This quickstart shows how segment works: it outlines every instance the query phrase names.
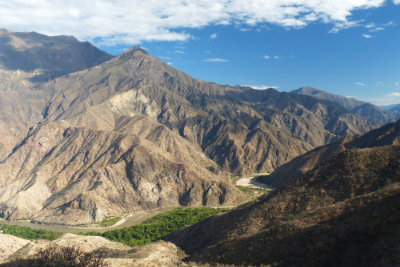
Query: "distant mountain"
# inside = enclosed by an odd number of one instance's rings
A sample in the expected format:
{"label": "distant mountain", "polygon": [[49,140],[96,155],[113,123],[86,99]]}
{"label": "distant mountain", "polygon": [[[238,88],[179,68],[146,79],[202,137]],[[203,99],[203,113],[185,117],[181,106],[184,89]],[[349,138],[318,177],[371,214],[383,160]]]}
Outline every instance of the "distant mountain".
{"label": "distant mountain", "polygon": [[400,146],[396,145],[360,149],[349,149],[336,155],[302,176],[252,204],[244,205],[225,214],[213,217],[173,233],[166,240],[174,243],[189,255],[187,260],[193,262],[245,265],[302,266],[395,266],[400,264],[399,249],[400,233],[397,229],[400,225]]}
{"label": "distant mountain", "polygon": [[396,114],[394,115],[400,118],[400,104],[395,104],[397,105],[393,105],[389,110],[391,113]]}
{"label": "distant mountain", "polygon": [[340,153],[348,149],[359,148],[367,148],[397,144],[400,144],[400,121],[395,123],[391,123],[362,135],[354,136],[348,136],[324,146],[319,147],[298,157],[276,169],[272,174],[264,178],[264,182],[273,187],[277,187],[281,186],[311,170],[320,164],[326,161]]}
{"label": "distant mountain", "polygon": [[390,104],[392,105],[388,105],[380,106],[380,107],[385,110],[389,110],[396,107],[398,105],[400,105],[400,104]]}
{"label": "distant mountain", "polygon": [[0,29],[0,161],[9,154],[14,146],[25,137],[29,128],[33,126],[39,121],[43,119],[42,112],[43,107],[50,98],[52,94],[50,90],[46,91],[37,84],[37,82],[44,82],[64,74],[86,69],[109,60],[112,56],[100,50],[87,42],[80,42],[71,36],[57,36],[51,37],[34,32],[25,33],[13,32],[4,29]]}
{"label": "distant mountain", "polygon": [[32,78],[36,80],[46,80],[50,78],[54,78],[64,74],[81,70],[94,66],[109,60],[112,56],[100,50],[88,42],[80,42],[72,36],[57,36],[51,37],[34,32],[24,33],[14,32],[8,31],[4,29],[0,29],[0,68],[8,70],[20,70],[26,72],[38,71],[36,75]]}
{"label": "distant mountain", "polygon": [[290,92],[292,93],[312,96],[314,97],[331,101],[339,104],[348,109],[351,113],[358,114],[366,118],[371,122],[378,126],[381,126],[390,122],[392,122],[400,118],[399,114],[394,113],[386,110],[382,108],[366,102],[356,100],[352,98],[337,95],[311,87],[304,87]]}
{"label": "distant mountain", "polygon": [[0,88],[4,105],[0,105],[0,125],[4,125],[0,139],[0,174],[0,214],[8,219],[31,218],[36,221],[50,223],[79,224],[100,221],[108,216],[118,216],[127,212],[151,208],[182,205],[209,205],[237,203],[244,200],[243,194],[233,186],[230,180],[230,173],[247,176],[255,171],[271,171],[301,154],[346,135],[362,133],[372,129],[373,125],[360,115],[352,114],[338,104],[308,96],[279,92],[273,89],[260,91],[245,87],[234,87],[205,82],[191,77],[156,59],[140,48],[133,48],[99,65],[77,72],[67,74],[44,83],[38,83],[27,78],[20,72],[7,70],[3,75],[9,79],[11,86],[5,85]]}

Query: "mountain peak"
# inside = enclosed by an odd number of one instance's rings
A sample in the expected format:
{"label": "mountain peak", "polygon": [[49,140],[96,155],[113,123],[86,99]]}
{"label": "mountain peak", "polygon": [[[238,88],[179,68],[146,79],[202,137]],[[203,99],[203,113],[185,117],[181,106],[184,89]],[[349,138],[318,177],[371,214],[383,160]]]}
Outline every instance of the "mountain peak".
{"label": "mountain peak", "polygon": [[85,42],[81,42],[72,36],[48,36],[35,32],[12,32],[5,29],[0,29],[0,67],[9,70],[22,70],[26,72],[31,72],[35,70],[43,70],[44,75],[37,80],[46,80],[57,77],[64,74],[85,69],[109,60],[112,56]]}
{"label": "mountain peak", "polygon": [[309,95],[313,95],[323,93],[329,93],[327,92],[313,87],[307,86],[306,87],[302,87],[298,89],[292,91],[289,93],[304,94]]}
{"label": "mountain peak", "polygon": [[128,49],[121,53],[120,55],[132,54],[132,55],[139,52],[144,54],[148,55],[148,52],[141,47],[139,46],[135,46],[133,47]]}

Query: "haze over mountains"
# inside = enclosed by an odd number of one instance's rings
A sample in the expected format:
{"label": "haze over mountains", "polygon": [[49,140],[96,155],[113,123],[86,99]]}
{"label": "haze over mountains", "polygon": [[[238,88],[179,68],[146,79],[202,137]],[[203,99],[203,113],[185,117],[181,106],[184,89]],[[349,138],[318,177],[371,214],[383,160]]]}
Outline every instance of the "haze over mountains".
{"label": "haze over mountains", "polygon": [[0,37],[5,39],[2,48],[0,101],[0,214],[7,219],[30,218],[37,222],[75,224],[100,221],[109,216],[115,216],[132,211],[163,206],[192,205],[211,205],[237,203],[245,200],[243,193],[231,184],[230,175],[249,175],[254,172],[270,172],[305,152],[348,135],[364,133],[392,118],[377,117],[352,110],[335,101],[296,93],[283,93],[272,89],[256,90],[246,87],[234,87],[201,81],[179,71],[153,57],[140,48],[133,48],[113,57],[86,43],[81,43],[70,37],[48,37],[34,33],[25,34],[2,31]]}
{"label": "haze over mountains", "polygon": [[291,93],[313,96],[314,97],[331,101],[339,104],[347,109],[352,113],[359,114],[378,126],[381,126],[390,122],[392,122],[400,118],[400,114],[396,112],[396,108],[393,108],[386,110],[373,104],[361,101],[356,100],[348,97],[337,95],[310,87],[304,87],[299,89],[291,91]]}

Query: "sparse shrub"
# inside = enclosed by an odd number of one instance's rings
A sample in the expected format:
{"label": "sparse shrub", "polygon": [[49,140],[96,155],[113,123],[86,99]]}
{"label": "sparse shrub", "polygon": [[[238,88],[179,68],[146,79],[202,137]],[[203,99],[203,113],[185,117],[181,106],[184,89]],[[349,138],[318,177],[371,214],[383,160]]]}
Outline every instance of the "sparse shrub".
{"label": "sparse shrub", "polygon": [[52,245],[38,251],[30,260],[24,261],[27,265],[20,265],[18,266],[49,267],[103,267],[107,266],[103,258],[95,256],[93,254],[84,252],[77,246],[62,246]]}

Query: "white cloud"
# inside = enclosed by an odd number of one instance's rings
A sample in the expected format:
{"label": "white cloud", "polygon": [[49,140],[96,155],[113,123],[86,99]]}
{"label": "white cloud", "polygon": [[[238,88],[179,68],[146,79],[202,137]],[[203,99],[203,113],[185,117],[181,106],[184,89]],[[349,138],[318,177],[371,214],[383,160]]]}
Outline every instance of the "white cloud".
{"label": "white cloud", "polygon": [[400,97],[400,92],[394,92],[392,93],[391,93],[385,96],[390,97]]}
{"label": "white cloud", "polygon": [[181,50],[176,50],[175,53],[180,54],[184,54],[185,52]]}
{"label": "white cloud", "polygon": [[338,33],[339,31],[353,27],[359,26],[360,25],[360,21],[345,21],[341,22],[336,22],[335,26],[333,28],[330,32],[331,33]]}
{"label": "white cloud", "polygon": [[367,86],[366,85],[366,84],[362,82],[356,82],[353,84],[363,87]]}
{"label": "white cloud", "polygon": [[279,58],[279,56],[272,56],[266,55],[262,57],[267,60],[274,58],[272,59],[278,60]]}
{"label": "white cloud", "polygon": [[394,0],[392,1],[396,4],[400,4],[400,0]]}
{"label": "white cloud", "polygon": [[393,84],[397,87],[400,87],[400,82],[396,82]]}
{"label": "white cloud", "polygon": [[377,27],[372,29],[368,30],[371,32],[373,32],[382,31],[386,29],[383,27]]}
{"label": "white cloud", "polygon": [[250,87],[257,90],[263,90],[273,88],[273,89],[277,89],[280,87],[276,86],[262,85],[241,85],[245,87]]}
{"label": "white cloud", "polygon": [[[62,34],[73,35],[80,39],[89,40],[109,45],[117,44],[135,44],[145,41],[184,41],[193,37],[182,29],[187,28],[197,28],[212,25],[223,25],[232,24],[252,27],[257,24],[270,23],[289,28],[295,28],[304,27],[313,22],[329,23],[334,25],[333,32],[346,28],[354,26],[358,23],[351,20],[353,11],[363,9],[376,8],[384,4],[385,0],[267,0],[166,0],[162,1],[152,0],[145,1],[137,0],[103,0],[91,1],[71,0],[67,1],[61,0],[9,0],[0,2],[0,26],[15,31],[36,31],[51,35],[57,35]],[[400,0],[393,0],[397,5]]]}
{"label": "white cloud", "polygon": [[213,34],[211,34],[209,38],[212,40],[217,38],[217,34],[215,33]]}
{"label": "white cloud", "polygon": [[206,62],[227,62],[230,60],[219,58],[209,58],[202,61]]}
{"label": "white cloud", "polygon": [[376,24],[374,23],[370,23],[364,26],[368,29],[370,29],[376,27]]}
{"label": "white cloud", "polygon": [[368,34],[362,34],[362,38],[363,37],[367,39],[369,39],[373,38],[373,36]]}
{"label": "white cloud", "polygon": [[400,92],[392,92],[381,97],[377,97],[367,98],[361,99],[361,100],[369,102],[379,106],[387,105],[398,104],[400,103]]}
{"label": "white cloud", "polygon": [[388,21],[390,22],[377,24],[373,22],[365,25],[365,28],[367,28],[369,32],[376,32],[383,31],[388,27],[393,26],[396,24],[392,21]]}

